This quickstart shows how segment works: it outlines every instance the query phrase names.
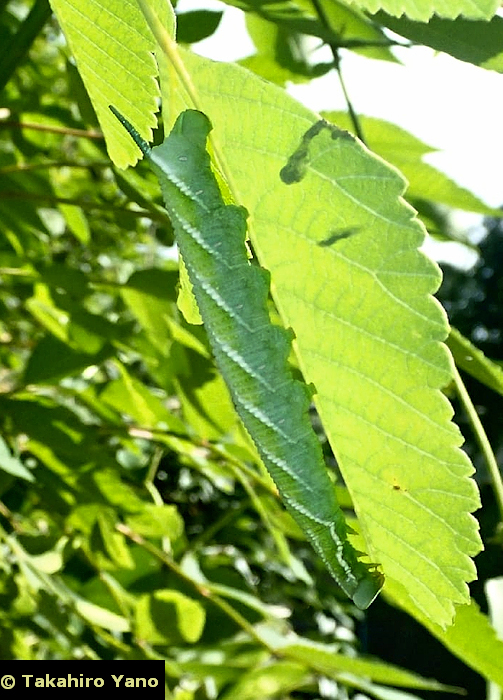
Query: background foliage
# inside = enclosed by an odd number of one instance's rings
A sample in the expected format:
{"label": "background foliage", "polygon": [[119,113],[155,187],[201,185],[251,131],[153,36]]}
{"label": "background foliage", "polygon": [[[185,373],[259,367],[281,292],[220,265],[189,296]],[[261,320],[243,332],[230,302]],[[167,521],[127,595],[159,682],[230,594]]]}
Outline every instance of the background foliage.
{"label": "background foliage", "polygon": [[[157,94],[151,86],[157,68],[151,58],[130,67],[138,82],[111,81],[117,93],[104,93],[94,71],[81,70],[82,61],[97,62],[89,40],[84,58],[67,28],[68,46],[46,0],[0,3],[2,114],[0,137],[0,392],[1,595],[0,658],[165,658],[168,698],[352,697],[391,698],[389,686],[410,688],[402,697],[447,696],[448,689],[430,678],[459,687],[473,684],[472,697],[481,698],[485,686],[463,666],[433,666],[441,655],[431,634],[484,678],[503,685],[502,647],[477,603],[486,611],[482,581],[502,574],[497,489],[487,450],[471,438],[472,420],[461,402],[456,413],[482,486],[483,508],[478,514],[486,550],[476,559],[481,579],[472,586],[475,602],[459,607],[453,625],[443,630],[439,613],[419,611],[399,589],[390,587],[364,618],[344,599],[281,506],[268,477],[256,467],[256,453],[238,424],[224,384],[214,369],[203,328],[187,323],[177,307],[178,268],[170,222],[160,204],[157,182],[142,162],[134,171],[112,167],[107,152],[122,166],[135,159],[127,140],[105,148],[101,130],[107,128],[107,103],[113,101],[149,137]],[[485,67],[500,71],[501,20],[480,2],[476,15],[427,20],[433,8],[425,3],[420,13],[398,18],[406,4],[365,8],[380,13],[374,18],[339,3],[230,2],[248,11],[248,28],[258,50],[243,66],[281,87],[288,80],[305,81],[332,68],[329,64],[312,64],[303,49],[302,34],[314,36],[330,45],[336,65],[342,49],[364,52],[372,59],[394,60],[386,29]],[[468,275],[448,268],[440,292],[451,321],[467,338],[450,335],[449,344],[460,369],[471,372],[466,382],[497,457],[501,457],[501,369],[467,343],[468,338],[494,360],[501,361],[501,226],[497,218],[487,222],[488,236],[479,247],[479,263]],[[340,114],[327,115],[342,127],[362,132],[370,149],[400,169],[411,183],[407,195],[433,236],[450,236],[446,206],[497,215],[475,197],[420,160],[428,147],[392,124]],[[219,12],[187,12],[178,23],[178,41],[187,45],[212,33],[219,23]],[[238,76],[234,67],[212,68],[188,52],[181,55],[201,85],[216,81],[221,92]],[[157,47],[150,32],[128,34],[124,44],[147,57]],[[132,1],[106,31],[124,36],[134,21]],[[330,465],[336,463],[315,411],[312,415]],[[53,0],[53,8],[62,22],[68,21],[71,3]],[[352,501],[343,485],[337,487],[340,502],[350,511]],[[284,142],[285,154],[297,147],[302,129]],[[234,174],[243,145],[237,144],[233,177],[250,182],[250,173]],[[176,93],[162,102],[173,111],[182,100]],[[244,132],[242,120],[226,119],[226,128]],[[395,637],[402,628],[400,649],[389,649],[386,640]],[[170,28],[170,15],[161,2],[153,4]],[[369,652],[416,671],[394,667],[362,652]],[[405,637],[414,636],[413,653],[407,659]],[[157,57],[168,85],[171,67]],[[377,159],[364,160],[375,180]],[[97,26],[89,2],[89,35]],[[341,152],[343,165],[361,151]],[[253,213],[258,190],[244,202]],[[260,214],[267,219],[276,208],[272,201]],[[277,93],[264,87],[261,105]],[[460,41],[470,21],[470,43]],[[340,226],[355,222],[352,210]],[[213,117],[220,93],[215,89]],[[120,51],[109,53],[120,64]]]}

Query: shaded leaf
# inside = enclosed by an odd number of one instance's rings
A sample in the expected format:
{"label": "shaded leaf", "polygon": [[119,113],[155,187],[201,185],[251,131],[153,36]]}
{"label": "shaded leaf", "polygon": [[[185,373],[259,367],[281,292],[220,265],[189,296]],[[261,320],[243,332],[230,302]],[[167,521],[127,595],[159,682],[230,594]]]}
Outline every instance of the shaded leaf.
{"label": "shaded leaf", "polygon": [[91,354],[72,349],[68,344],[50,335],[45,335],[35,347],[28,361],[23,380],[28,384],[42,384],[56,381],[61,378],[79,373],[91,365],[98,364],[115,353],[115,349],[110,345],[101,348],[98,354]]}
{"label": "shaded leaf", "polygon": [[333,67],[332,63],[310,65],[306,49],[303,46],[302,37],[291,32],[281,25],[276,25],[255,15],[249,15],[247,19],[247,30],[257,49],[257,53],[240,61],[241,65],[270,81],[283,86],[289,81],[296,82],[302,82],[325,74]]}
{"label": "shaded leaf", "polygon": [[482,351],[472,344],[470,340],[464,336],[455,328],[451,327],[450,333],[447,343],[453,355],[453,357],[458,367],[491,389],[503,395],[503,368],[498,364],[486,357]]}
{"label": "shaded leaf", "polygon": [[[279,35],[294,41],[300,35],[316,37],[335,47],[347,48],[372,58],[397,61],[388,46],[389,40],[379,26],[354,6],[349,7],[337,0],[322,0],[321,5],[328,24],[321,20],[312,4],[301,0],[281,0],[274,2],[267,0],[224,0],[227,4],[238,7],[247,13],[255,15],[280,29]],[[315,69],[323,73],[323,65]],[[260,54],[261,46],[257,45]]]}
{"label": "shaded leaf", "polygon": [[448,649],[465,663],[486,678],[503,688],[503,668],[499,660],[503,657],[503,641],[498,639],[494,630],[487,616],[481,612],[476,602],[471,600],[470,605],[457,607],[453,625],[445,630],[412,605],[406,591],[399,585],[393,584],[387,589],[386,594],[390,596],[391,600],[412,615],[423,625]]}
{"label": "shaded leaf", "polygon": [[222,12],[206,10],[194,10],[177,15],[177,25],[176,38],[179,43],[185,43],[189,44],[198,42],[212,35],[218,27],[222,17]]}
{"label": "shaded leaf", "polygon": [[17,458],[12,456],[8,447],[4,440],[0,436],[0,469],[7,473],[22,479],[33,482],[35,478],[30,470]]}
{"label": "shaded leaf", "polygon": [[194,643],[200,638],[205,624],[205,610],[198,602],[175,590],[162,589],[156,591],[152,594],[142,595],[137,604],[135,618],[136,635],[151,644],[182,643],[187,642]]}
{"label": "shaded leaf", "polygon": [[503,17],[495,16],[489,21],[480,21],[466,19],[462,17],[452,20],[434,16],[427,22],[415,22],[405,17],[393,17],[383,12],[378,12],[374,17],[382,24],[397,33],[416,43],[425,45],[446,53],[460,60],[488,69],[503,72]]}
{"label": "shaded leaf", "polygon": [[122,364],[117,364],[120,374],[120,378],[106,384],[100,395],[101,401],[123,414],[128,415],[141,426],[147,428],[154,428],[162,424],[184,430],[182,425],[176,418],[171,415],[160,399],[141,382],[130,374]]}

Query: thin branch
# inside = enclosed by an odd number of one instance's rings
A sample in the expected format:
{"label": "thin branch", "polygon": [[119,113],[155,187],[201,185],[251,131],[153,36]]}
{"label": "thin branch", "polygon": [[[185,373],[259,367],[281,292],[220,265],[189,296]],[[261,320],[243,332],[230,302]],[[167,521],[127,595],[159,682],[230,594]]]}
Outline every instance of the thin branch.
{"label": "thin branch", "polygon": [[9,128],[26,129],[47,132],[57,134],[67,135],[101,140],[104,138],[102,132],[95,130],[89,130],[65,127],[60,127],[52,125],[47,125],[31,122],[22,122],[11,120],[0,120],[0,128]]}
{"label": "thin branch", "polygon": [[[339,50],[340,46],[334,42],[327,42],[332,54],[335,68],[337,72],[347,107],[354,129],[355,133],[360,140],[365,143],[363,132],[360,121],[350,99],[341,71]],[[331,31],[330,23],[319,0],[312,0],[313,7],[321,23],[327,30]]]}
{"label": "thin branch", "polygon": [[503,523],[503,480],[493,451],[479,417],[458,371],[454,365],[454,380],[456,389],[461,402],[467,414],[475,436],[487,465],[492,482],[493,488],[500,513],[501,520]]}
{"label": "thin branch", "polygon": [[94,161],[86,163],[80,163],[73,161],[63,161],[51,161],[39,163],[22,163],[0,167],[0,176],[12,173],[23,172],[65,167],[72,168],[81,168],[86,169],[111,167],[111,164],[109,160],[103,161]]}
{"label": "thin branch", "polygon": [[[197,90],[179,52],[177,43],[163,26],[148,0],[138,0],[138,3],[147,23],[159,46],[176,73],[181,84],[185,90],[189,102],[195,110],[204,111]],[[208,139],[212,149],[212,153],[215,163],[226,182],[236,201],[239,201],[231,172],[227,166],[226,162],[214,131],[209,132]]]}
{"label": "thin branch", "polygon": [[210,601],[247,633],[261,646],[265,647],[271,655],[275,655],[275,650],[259,635],[250,622],[221,597],[213,592],[211,582],[200,583],[189,576],[183,570],[170,556],[124,524],[118,523],[115,528],[124,535],[158,559],[180,578],[192,587],[202,597]]}
{"label": "thin branch", "polygon": [[91,202],[86,202],[80,199],[35,194],[22,191],[2,191],[0,194],[0,199],[25,200],[49,204],[50,205],[70,205],[77,206],[87,211],[99,210],[125,213],[138,218],[147,218],[153,220],[167,222],[169,218],[160,208],[158,213],[151,210],[138,210],[130,209],[126,207],[116,206],[109,204],[102,204]]}

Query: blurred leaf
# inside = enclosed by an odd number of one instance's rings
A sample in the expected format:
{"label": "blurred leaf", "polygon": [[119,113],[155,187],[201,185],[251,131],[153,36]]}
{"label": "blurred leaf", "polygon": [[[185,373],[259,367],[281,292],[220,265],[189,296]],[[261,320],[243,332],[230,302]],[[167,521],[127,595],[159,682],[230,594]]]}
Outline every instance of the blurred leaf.
{"label": "blurred leaf", "polygon": [[[263,19],[283,30],[279,35],[288,36],[291,40],[297,35],[315,36],[332,46],[351,49],[369,57],[385,60],[397,61],[388,46],[389,40],[379,26],[358,9],[354,4],[350,7],[336,0],[321,0],[321,6],[329,25],[321,20],[311,2],[300,0],[282,0],[278,2],[270,2],[270,0],[225,0],[226,4],[238,7],[246,12]],[[321,66],[318,70],[324,70]]]}
{"label": "blurred leaf", "polygon": [[107,345],[99,350],[98,354],[90,354],[72,349],[68,344],[51,335],[46,335],[36,345],[27,363],[24,378],[25,384],[41,384],[54,382],[63,377],[74,375],[81,372],[91,365],[98,365],[116,352],[112,346]]}
{"label": "blurred leaf", "polygon": [[55,574],[63,568],[64,564],[64,549],[68,541],[68,537],[62,537],[56,544],[56,546],[50,550],[37,555],[33,555],[31,558],[32,563],[41,571],[48,574]]}
{"label": "blurred leaf", "polygon": [[145,504],[141,512],[130,515],[126,518],[126,522],[133,531],[145,537],[167,537],[170,541],[174,541],[178,539],[182,536],[184,529],[184,523],[175,506],[165,504],[161,505]]}
{"label": "blurred leaf", "polygon": [[177,591],[164,589],[140,597],[136,608],[135,625],[136,635],[150,644],[168,644],[193,643],[197,641],[201,635],[205,624],[205,610],[199,603]]}
{"label": "blurred leaf", "polygon": [[26,307],[38,322],[42,325],[59,340],[63,342],[68,342],[68,332],[67,327],[69,318],[67,313],[57,307],[54,302],[46,285],[40,284],[34,285],[34,294],[32,298],[27,300]]}
{"label": "blurred leaf", "polygon": [[141,512],[145,506],[145,502],[138,497],[133,489],[122,480],[120,478],[116,470],[102,468],[93,474],[93,480],[106,502],[110,503],[114,507],[122,509],[127,513],[134,513]]}
{"label": "blurred leaf", "polygon": [[270,81],[283,86],[289,81],[296,83],[301,82],[326,74],[333,67],[331,62],[312,66],[308,61],[307,52],[303,44],[302,37],[291,32],[286,28],[263,19],[255,15],[249,15],[246,20],[247,30],[258,52],[254,55],[240,60],[241,65]]}
{"label": "blurred leaf", "polygon": [[30,470],[28,470],[20,460],[12,456],[8,447],[4,440],[0,436],[0,470],[22,479],[32,482],[35,481],[35,478]]}
{"label": "blurred leaf", "polygon": [[21,23],[14,36],[8,41],[4,39],[2,47],[0,51],[0,92],[1,92],[18,66],[22,61],[40,31],[51,15],[51,9],[48,0],[36,0],[27,16]]}
{"label": "blurred leaf", "polygon": [[176,34],[177,41],[180,43],[185,43],[189,44],[198,42],[212,35],[217,29],[222,17],[222,12],[206,10],[196,10],[183,13],[177,15],[176,20],[177,29]]}
{"label": "blurred leaf", "polygon": [[63,289],[70,297],[80,299],[91,292],[88,276],[82,270],[73,268],[66,265],[55,263],[49,264],[41,264],[37,265],[37,270],[41,278],[50,289]]}
{"label": "blurred leaf", "polygon": [[75,602],[75,609],[87,620],[93,625],[97,625],[113,632],[128,632],[130,628],[129,623],[125,618],[94,604],[86,600],[80,599]]}
{"label": "blurred leaf", "polygon": [[244,673],[236,684],[222,696],[222,700],[268,700],[292,691],[305,689],[314,682],[313,674],[301,664],[281,660],[260,668],[254,668]]}
{"label": "blurred leaf", "polygon": [[120,374],[120,379],[108,382],[100,394],[100,399],[106,404],[114,408],[121,413],[129,416],[143,428],[155,428],[163,425],[168,428],[184,432],[184,426],[176,417],[171,415],[160,399],[142,383],[131,375],[122,364],[116,364]]}
{"label": "blurred leaf", "polygon": [[115,564],[121,568],[129,569],[134,567],[133,561],[126,545],[124,536],[115,529],[116,521],[115,515],[109,509],[103,509],[97,515],[97,523],[107,553],[113,562]]}
{"label": "blurred leaf", "polygon": [[170,303],[175,301],[175,289],[178,276],[175,270],[150,269],[137,271],[129,279],[126,285],[122,286],[121,293],[124,301],[141,324],[154,346],[164,355],[168,355],[171,342],[171,334],[169,322],[170,316]]}
{"label": "blurred leaf", "polygon": [[222,435],[235,433],[238,426],[238,418],[231,400],[228,389],[222,377],[217,371],[212,363],[193,353],[188,354],[189,369],[178,381],[178,391],[185,419],[202,439],[216,439]]}
{"label": "blurred leaf", "polygon": [[333,648],[300,639],[298,644],[287,642],[280,647],[282,655],[290,659],[298,661],[322,674],[335,679],[339,679],[341,674],[348,673],[356,677],[369,679],[375,682],[402,687],[449,692],[455,692],[460,690],[431,679],[427,679],[393,665],[376,660],[361,658],[351,658],[338,652]]}
{"label": "blurred leaf", "polygon": [[65,219],[67,225],[74,235],[81,243],[86,244],[90,242],[90,229],[88,219],[80,207],[70,205],[60,204],[59,208]]}

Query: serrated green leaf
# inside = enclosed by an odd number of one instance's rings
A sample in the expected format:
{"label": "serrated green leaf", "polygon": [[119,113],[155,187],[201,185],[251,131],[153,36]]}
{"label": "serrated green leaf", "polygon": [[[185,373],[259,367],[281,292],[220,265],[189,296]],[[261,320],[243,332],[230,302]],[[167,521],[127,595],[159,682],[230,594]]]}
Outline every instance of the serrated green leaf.
{"label": "serrated green leaf", "polygon": [[[468,601],[467,581],[474,579],[475,569],[469,557],[481,549],[475,520],[469,513],[479,506],[476,485],[468,478],[473,470],[465,454],[460,451],[461,435],[451,421],[452,411],[440,389],[451,380],[451,359],[440,343],[447,335],[446,317],[430,296],[439,286],[440,271],[419,251],[425,232],[401,198],[405,183],[398,173],[342,131],[337,137],[325,129],[311,141],[304,179],[289,186],[280,180],[280,171],[295,153],[316,117],[282,92],[234,66],[213,63],[183,51],[183,60],[198,92],[201,106],[210,116],[225,159],[235,198],[250,211],[250,237],[261,264],[271,272],[273,294],[285,325],[295,329],[298,360],[306,381],[314,383],[319,412],[354,502],[372,560],[382,563],[385,575],[403,582],[418,605],[440,624],[448,624],[454,612],[453,603]],[[185,105],[172,85],[170,112],[177,115]]]}
{"label": "serrated green leaf", "polygon": [[[131,119],[145,138],[150,139],[156,122],[154,115],[157,110],[156,65],[152,54],[155,49],[154,41],[136,0],[93,0],[86,3],[84,12],[81,4],[67,0],[51,0],[51,5],[63,30],[77,62],[80,74],[88,92],[110,149],[110,156],[120,168],[136,162],[139,152],[120,129],[108,107],[111,102]],[[174,15],[170,4],[161,0],[153,0],[152,4],[166,27],[174,32]]]}
{"label": "serrated green leaf", "polygon": [[368,0],[353,0],[352,4],[363,10],[373,13],[382,10],[396,17],[404,15],[413,20],[426,22],[435,14],[441,17],[452,19],[462,16],[468,19],[480,20],[478,19],[488,20],[495,14],[499,7],[499,0]]}
{"label": "serrated green leaf", "polygon": [[416,43],[425,45],[446,53],[460,60],[488,69],[503,72],[503,17],[495,16],[489,21],[477,21],[461,18],[450,20],[434,16],[427,22],[415,22],[405,17],[398,18],[390,16],[383,12],[378,12],[375,17],[377,21],[399,34]]}
{"label": "serrated green leaf", "polygon": [[453,615],[453,603],[467,601],[467,582],[476,575],[470,558],[480,547],[476,524],[470,513],[479,505],[475,484],[468,479],[473,469],[460,449],[460,433],[450,422],[452,412],[440,390],[451,378],[450,358],[440,343],[448,333],[445,317],[429,295],[439,287],[439,271],[418,250],[425,233],[401,198],[405,184],[398,174],[345,133],[323,129],[308,145],[309,159],[301,182],[282,183],[279,172],[293,157],[302,160],[297,149],[317,118],[280,91],[235,66],[216,64],[181,50],[184,67],[182,90],[174,78],[163,105],[173,119],[186,105],[188,75],[198,106],[210,115],[235,199],[250,210],[250,237],[260,262],[271,272],[273,294],[285,324],[294,328],[299,363],[307,381],[315,383],[319,410],[350,491],[373,559],[383,564],[386,575],[404,583],[418,606],[441,624],[447,624]]}
{"label": "serrated green leaf", "polygon": [[[369,148],[390,163],[398,168],[408,181],[406,194],[409,199],[429,200],[454,208],[486,215],[501,215],[501,211],[490,207],[472,193],[454,182],[445,174],[423,161],[423,156],[436,151],[402,128],[387,121],[371,117],[359,116],[366,142]],[[327,119],[341,127],[352,131],[352,124],[347,112],[331,112],[324,114]]]}

